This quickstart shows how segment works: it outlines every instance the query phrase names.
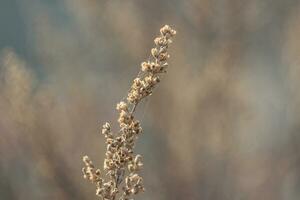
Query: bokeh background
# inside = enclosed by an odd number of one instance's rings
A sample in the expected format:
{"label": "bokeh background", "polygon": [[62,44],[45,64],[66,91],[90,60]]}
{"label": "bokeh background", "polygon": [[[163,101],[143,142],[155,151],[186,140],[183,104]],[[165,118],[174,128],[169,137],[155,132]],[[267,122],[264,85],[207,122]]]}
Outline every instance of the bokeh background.
{"label": "bokeh background", "polygon": [[86,154],[90,156],[98,167],[102,165],[105,148],[104,141],[99,129],[108,120],[116,126],[117,113],[113,108],[124,97],[143,60],[147,59],[155,37],[163,24],[171,24],[178,32],[170,51],[171,55],[169,71],[153,95],[140,106],[137,114],[143,125],[144,132],[136,147],[136,151],[144,156],[144,166],[143,174],[147,191],[138,199],[195,200],[255,200],[259,199],[300,200],[300,2],[296,0],[226,0],[222,1],[202,0],[164,0],[12,0],[0,0],[0,200],[71,200],[96,199],[94,187],[82,178],[81,169],[83,165],[80,157]]}

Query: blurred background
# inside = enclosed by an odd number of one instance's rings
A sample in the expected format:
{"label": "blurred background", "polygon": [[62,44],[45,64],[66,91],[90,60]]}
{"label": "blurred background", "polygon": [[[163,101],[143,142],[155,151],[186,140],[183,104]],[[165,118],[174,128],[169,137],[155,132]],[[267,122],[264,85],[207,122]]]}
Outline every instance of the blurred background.
{"label": "blurred background", "polygon": [[136,151],[144,156],[144,169],[142,173],[145,180],[146,192],[137,199],[198,200],[248,200],[252,199],[293,200],[300,199],[300,129],[300,2],[296,0],[226,0],[222,1],[200,0],[181,1],[177,0],[25,0],[1,0],[0,7],[0,200],[71,200],[96,199],[94,186],[82,178],[81,169],[83,165],[81,158],[85,154],[89,155],[97,166],[102,167],[105,149],[103,136],[99,133],[103,122],[111,121],[117,129],[115,106],[125,95],[142,62],[147,59],[155,37],[163,24],[174,26],[178,33],[170,49],[171,58],[169,71],[153,95],[138,108],[137,117],[141,120],[144,132],[137,142]]}

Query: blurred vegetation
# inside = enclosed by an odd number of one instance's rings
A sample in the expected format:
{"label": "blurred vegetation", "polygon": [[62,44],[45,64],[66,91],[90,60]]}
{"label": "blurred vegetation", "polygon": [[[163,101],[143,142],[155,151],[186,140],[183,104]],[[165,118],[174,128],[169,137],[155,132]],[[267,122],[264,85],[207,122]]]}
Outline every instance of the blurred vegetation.
{"label": "blurred vegetation", "polygon": [[107,119],[116,124],[117,113],[112,111],[116,103],[123,98],[142,61],[146,59],[157,31],[164,24],[171,24],[178,32],[176,42],[172,45],[169,72],[152,97],[146,100],[138,114],[142,121],[144,133],[138,142],[137,148],[144,156],[144,172],[146,192],[141,199],[180,199],[191,200],[218,199],[222,200],[243,199],[300,199],[300,173],[300,93],[298,88],[300,84],[300,22],[300,2],[296,0],[211,1],[207,0],[174,1],[108,0],[26,0],[1,0],[0,11],[0,199],[48,200],[53,199],[96,199],[94,188],[81,178],[81,156],[88,153],[97,165],[102,165],[104,153],[104,139],[100,133],[100,127]]}

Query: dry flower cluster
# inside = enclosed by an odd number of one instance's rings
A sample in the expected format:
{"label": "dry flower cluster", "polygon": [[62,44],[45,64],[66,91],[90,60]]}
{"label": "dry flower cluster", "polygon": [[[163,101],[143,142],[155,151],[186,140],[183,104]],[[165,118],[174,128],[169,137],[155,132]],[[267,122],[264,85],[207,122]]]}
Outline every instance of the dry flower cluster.
{"label": "dry flower cluster", "polygon": [[160,29],[160,36],[154,40],[156,46],[151,51],[151,58],[146,62],[142,62],[140,72],[137,78],[135,78],[127,96],[127,101],[122,101],[117,104],[116,108],[119,112],[119,117],[118,121],[120,128],[119,133],[113,134],[109,123],[105,123],[102,128],[102,133],[105,137],[107,146],[104,163],[104,167],[105,175],[98,168],[97,170],[88,156],[84,156],[83,159],[85,166],[82,170],[84,175],[84,178],[89,180],[96,185],[96,195],[105,200],[114,200],[118,198],[120,200],[129,200],[134,195],[144,191],[143,181],[142,177],[138,174],[143,165],[141,155],[134,155],[134,148],[136,140],[142,131],[139,121],[135,119],[134,114],[136,107],[142,99],[152,94],[154,88],[160,81],[160,75],[166,71],[168,65],[167,60],[169,57],[167,50],[172,38],[177,33],[170,26],[166,25]]}

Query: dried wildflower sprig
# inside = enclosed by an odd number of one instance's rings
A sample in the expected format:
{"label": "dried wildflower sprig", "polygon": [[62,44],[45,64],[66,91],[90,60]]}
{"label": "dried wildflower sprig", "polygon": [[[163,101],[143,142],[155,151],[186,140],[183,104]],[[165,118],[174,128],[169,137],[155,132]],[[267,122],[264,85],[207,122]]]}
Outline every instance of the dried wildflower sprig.
{"label": "dried wildflower sprig", "polygon": [[135,78],[127,96],[126,101],[122,101],[117,104],[116,108],[119,112],[118,122],[121,130],[114,134],[111,130],[110,124],[106,122],[102,127],[102,133],[105,137],[107,146],[106,149],[104,164],[104,171],[107,173],[103,175],[100,170],[95,168],[91,160],[86,156],[82,157],[85,164],[83,170],[84,178],[89,180],[96,185],[96,195],[105,200],[114,200],[118,198],[120,200],[128,200],[131,196],[144,191],[143,181],[142,177],[138,174],[143,165],[141,155],[134,155],[134,148],[136,140],[142,131],[139,121],[135,119],[134,114],[136,108],[142,99],[152,94],[154,88],[160,81],[160,75],[167,72],[166,71],[168,65],[167,60],[169,58],[168,49],[169,45],[172,41],[172,37],[177,33],[170,26],[166,25],[160,29],[160,36],[154,40],[156,46],[151,50],[151,56],[148,61],[142,63],[140,72],[137,78]]}

